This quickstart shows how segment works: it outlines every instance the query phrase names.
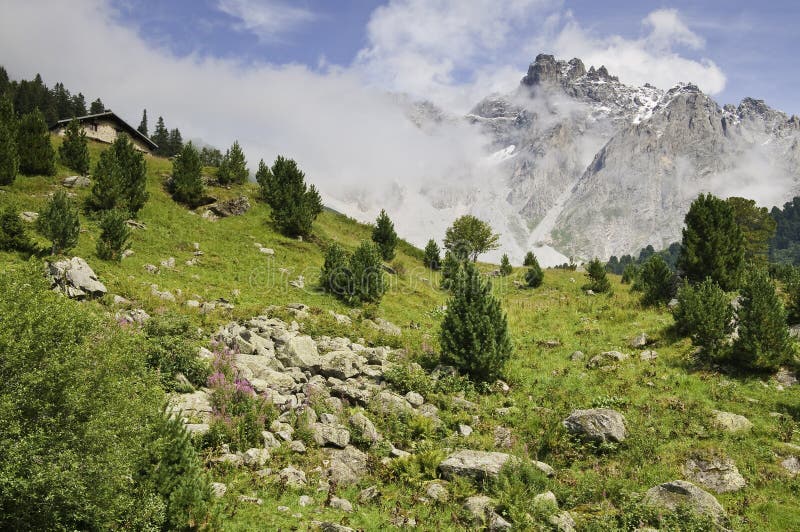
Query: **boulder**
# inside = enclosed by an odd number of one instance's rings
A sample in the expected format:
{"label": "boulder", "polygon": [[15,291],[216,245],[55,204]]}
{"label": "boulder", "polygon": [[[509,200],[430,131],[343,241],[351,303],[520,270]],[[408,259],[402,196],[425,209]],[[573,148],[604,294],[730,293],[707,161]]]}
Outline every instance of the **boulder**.
{"label": "boulder", "polygon": [[203,390],[199,390],[192,393],[175,395],[170,400],[169,405],[170,411],[184,418],[194,418],[199,419],[206,423],[210,421],[212,413],[212,409],[209,392]]}
{"label": "boulder", "polygon": [[564,511],[553,515],[548,518],[549,523],[555,527],[560,532],[574,532],[576,524],[574,519],[568,511]]}
{"label": "boulder", "polygon": [[535,506],[548,506],[557,509],[558,505],[557,499],[555,495],[551,490],[546,492],[534,495],[533,502]]}
{"label": "boulder", "polygon": [[579,351],[574,351],[570,356],[570,360],[574,362],[582,361],[585,357],[584,353],[583,352],[578,350]]}
{"label": "boulder", "polygon": [[358,498],[358,502],[362,504],[366,504],[375,500],[381,496],[380,492],[377,487],[378,486],[373,485],[366,488],[360,491]]}
{"label": "boulder", "polygon": [[364,320],[363,323],[371,327],[384,334],[395,336],[399,336],[402,334],[402,330],[396,325],[384,319],[380,318],[376,318],[373,320]]}
{"label": "boulder", "polygon": [[307,483],[306,476],[304,472],[290,465],[283,469],[279,473],[279,477],[282,483],[289,488],[298,489],[304,487]]}
{"label": "boulder", "polygon": [[316,342],[309,336],[302,335],[288,338],[286,342],[276,355],[279,360],[287,366],[294,366],[306,370],[316,372],[321,363]]}
{"label": "boulder", "polygon": [[623,442],[627,434],[624,417],[618,412],[612,409],[598,408],[597,409],[579,410],[573,411],[569,417],[563,421],[564,427],[571,433],[578,436],[583,440],[601,443],[608,442]]}
{"label": "boulder", "polygon": [[363,360],[360,356],[353,352],[345,350],[346,351],[333,351],[319,357],[319,366],[318,373],[326,377],[331,377],[343,380],[347,380],[360,374]]}
{"label": "boulder", "polygon": [[635,349],[639,349],[645,347],[648,342],[648,337],[645,333],[641,333],[633,338],[629,343],[630,347]]}
{"label": "boulder", "polygon": [[752,428],[752,424],[746,417],[725,411],[713,410],[712,412],[714,417],[712,421],[715,426],[721,430],[733,433],[744,431],[748,431]]}
{"label": "boulder", "polygon": [[405,396],[405,398],[411,406],[415,408],[419,407],[423,405],[425,401],[422,395],[418,393],[413,391],[409,391]]}
{"label": "boulder", "polygon": [[75,175],[64,178],[62,181],[63,186],[70,188],[85,188],[91,186],[91,181],[88,177],[80,175]]}
{"label": "boulder", "polygon": [[19,216],[22,221],[28,223],[35,223],[39,216],[39,212],[27,211],[22,211]]}
{"label": "boulder", "polygon": [[350,440],[350,433],[346,428],[340,425],[335,425],[320,423],[314,423],[310,428],[315,442],[321,447],[330,446],[341,448],[346,448]]}
{"label": "boulder", "polygon": [[405,415],[410,415],[414,413],[414,409],[408,402],[406,399],[394,393],[387,391],[380,391],[375,398],[375,407],[378,412],[382,414]]}
{"label": "boulder", "polygon": [[494,443],[495,447],[508,449],[512,447],[512,432],[509,428],[501,426],[497,426],[493,431]]}
{"label": "boulder", "polygon": [[358,435],[361,440],[370,443],[374,443],[380,440],[381,437],[374,425],[363,413],[358,412],[349,418],[349,424]]}
{"label": "boulder", "polygon": [[353,505],[348,500],[334,496],[331,496],[329,503],[329,507],[335,509],[346,512],[353,512]]}
{"label": "boulder", "polygon": [[439,464],[439,468],[444,478],[467,477],[479,481],[491,478],[497,478],[502,468],[512,457],[505,453],[468,450],[461,450],[451,454]]}
{"label": "boulder", "polygon": [[446,502],[449,498],[449,493],[446,487],[440,482],[433,481],[429,484],[426,489],[426,496],[430,499],[434,501],[441,502]]}
{"label": "boulder", "polygon": [[717,493],[725,493],[741,490],[746,484],[746,482],[739,472],[734,462],[728,458],[724,457],[716,457],[708,459],[697,457],[690,457],[684,465],[684,471],[689,479]]}
{"label": "boulder", "polygon": [[800,459],[795,456],[791,456],[781,461],[781,466],[792,475],[796,475],[800,474]]}
{"label": "boulder", "polygon": [[644,502],[650,505],[672,511],[676,510],[679,506],[687,506],[697,513],[710,516],[716,521],[721,521],[725,519],[726,513],[724,509],[713,495],[684,480],[675,480],[652,488],[645,493]]}
{"label": "boulder", "polygon": [[495,502],[489,497],[485,495],[474,495],[466,499],[463,505],[464,508],[470,516],[470,519],[473,525],[479,525],[485,522],[487,514],[492,511]]}
{"label": "boulder", "polygon": [[270,458],[270,454],[267,449],[251,448],[242,453],[242,460],[244,465],[255,469],[262,467]]}
{"label": "boulder", "polygon": [[346,485],[358,483],[362,477],[368,473],[368,468],[367,464],[368,458],[366,454],[352,446],[349,445],[343,449],[325,449],[330,460],[330,464],[326,473],[328,477],[338,485]]}
{"label": "boulder", "polygon": [[65,294],[71,298],[100,297],[106,294],[107,290],[83,258],[77,257],[52,263],[48,263],[47,268],[52,288]]}
{"label": "boulder", "polygon": [[642,351],[640,354],[640,360],[645,361],[650,361],[654,360],[658,357],[658,353],[656,351],[647,349],[647,350]]}
{"label": "boulder", "polygon": [[226,484],[218,482],[213,482],[211,485],[212,493],[214,497],[219,498],[223,497],[227,491],[227,487]]}
{"label": "boulder", "polygon": [[294,390],[297,384],[290,374],[281,371],[277,371],[270,366],[271,358],[266,356],[237,354],[234,358],[234,364],[240,377],[248,380],[257,393],[262,393],[268,390],[276,391],[282,394],[291,394]]}
{"label": "boulder", "polygon": [[241,215],[248,211],[251,206],[247,196],[238,196],[240,197],[218,202],[208,207],[209,211],[217,217],[224,217]]}
{"label": "boulder", "polygon": [[775,381],[782,386],[786,388],[796,385],[798,382],[797,374],[787,368],[781,368],[774,376]]}
{"label": "boulder", "polygon": [[473,432],[473,431],[472,427],[466,424],[459,424],[458,428],[458,432],[460,436],[465,437],[469,437]]}
{"label": "boulder", "polygon": [[594,356],[588,361],[587,366],[589,368],[597,368],[606,366],[610,366],[627,359],[629,355],[616,351],[607,351]]}

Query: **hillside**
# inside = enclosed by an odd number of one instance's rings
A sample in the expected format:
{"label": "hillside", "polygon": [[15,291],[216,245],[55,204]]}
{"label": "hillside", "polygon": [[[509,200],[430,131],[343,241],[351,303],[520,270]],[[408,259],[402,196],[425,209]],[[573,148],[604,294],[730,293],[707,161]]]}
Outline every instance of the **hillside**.
{"label": "hillside", "polygon": [[[500,530],[499,515],[516,530],[633,530],[648,525],[667,530],[711,530],[713,525],[684,511],[660,512],[645,507],[641,496],[649,489],[669,481],[702,477],[690,463],[713,462],[705,479],[712,484],[722,470],[727,484],[737,484],[732,471],[737,468],[746,485],[714,495],[728,515],[727,526],[735,530],[800,530],[800,476],[787,470],[800,454],[800,387],[770,375],[738,375],[698,364],[690,341],[673,333],[673,318],[665,308],[643,308],[638,295],[612,275],[613,295],[586,295],[581,272],[547,269],[543,286],[533,291],[514,286],[525,274],[520,267],[509,277],[494,279],[493,290],[506,311],[515,348],[503,384],[477,389],[461,378],[436,378],[438,328],[448,295],[438,288],[438,274],[422,267],[420,251],[402,243],[386,277],[391,286],[377,310],[358,311],[315,289],[326,247],[334,241],[351,250],[370,235],[370,227],[328,210],[316,220],[312,238],[301,241],[280,236],[269,223],[269,208],[257,200],[256,186],[210,187],[208,193],[220,199],[248,195],[252,207],[243,215],[210,220],[173,202],[162,186],[172,167],[167,159],[147,158],[150,199],[138,217],[144,227],[132,230],[131,255],[118,264],[96,258],[97,223],[83,217],[79,244],[69,255],[85,258],[108,289],[108,296],[81,304],[86,313],[107,313],[108,324],[118,309],[141,308],[149,314],[180,313],[202,329],[197,344],[211,349],[214,335],[224,343],[242,331],[230,322],[264,333],[264,350],[280,357],[278,337],[313,338],[319,350],[386,359],[357,366],[353,377],[367,389],[388,393],[388,408],[376,408],[376,399],[315,402],[310,385],[336,390],[338,378],[322,378],[318,366],[302,377],[304,402],[284,410],[274,434],[288,431],[308,449],[300,453],[285,440],[254,468],[241,466],[242,457],[198,437],[195,441],[213,481],[227,486],[215,507],[223,530],[294,529],[348,530],[320,522],[367,530],[415,528],[419,530],[480,530],[484,513],[476,494],[493,498],[489,521]],[[569,434],[563,423],[575,409],[611,408],[623,414],[627,436],[620,442],[584,443]],[[437,467],[452,452],[463,449],[506,453],[520,460],[515,466],[510,460],[498,477],[473,482],[459,473],[441,481],[447,469]],[[60,167],[55,177],[18,177],[12,186],[0,187],[0,205],[15,204],[20,211],[38,211],[70,172]],[[326,470],[346,451],[364,459],[354,483],[328,482]],[[351,417],[362,412],[382,437],[379,443],[356,437]],[[745,416],[753,426],[734,433],[716,422],[716,410]],[[2,272],[23,268],[25,258],[15,253],[0,252]],[[332,421],[310,424],[317,431],[337,430],[321,445],[303,420],[309,415]],[[307,481],[293,488],[284,473],[289,465],[303,472]],[[400,327],[400,334],[371,326],[379,317]],[[352,445],[330,444],[340,436],[340,419]],[[186,301],[215,302],[213,311],[186,305]],[[155,294],[151,284],[176,296],[171,302]],[[326,499],[334,495],[352,503],[355,511]],[[92,168],[104,146],[91,143]],[[594,364],[593,357],[615,350],[627,356],[608,355]],[[269,369],[276,382],[291,372]],[[535,496],[551,491],[556,505]],[[116,307],[112,295],[122,296],[130,302]],[[89,188],[70,190],[81,200]],[[304,289],[289,285],[303,275]],[[465,500],[480,507],[474,512],[464,508]],[[286,308],[299,302],[309,309]],[[389,345],[388,355],[374,347]],[[161,264],[173,257],[175,266]],[[363,492],[374,485],[378,493]]]}

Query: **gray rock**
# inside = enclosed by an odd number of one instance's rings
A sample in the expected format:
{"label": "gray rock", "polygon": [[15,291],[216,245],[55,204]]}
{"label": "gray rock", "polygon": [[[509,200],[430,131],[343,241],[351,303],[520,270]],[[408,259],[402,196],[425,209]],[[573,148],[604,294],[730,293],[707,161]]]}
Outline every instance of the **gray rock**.
{"label": "gray rock", "polygon": [[791,337],[796,339],[800,339],[800,325],[795,325],[790,327],[789,328],[789,333]]}
{"label": "gray rock", "polygon": [[631,340],[629,344],[631,348],[638,349],[642,348],[646,346],[648,342],[648,337],[646,333],[641,333],[636,336]]}
{"label": "gray rock", "polygon": [[394,393],[386,391],[380,391],[375,398],[375,409],[381,414],[406,415],[412,415],[414,412],[413,408],[406,399]]}
{"label": "gray rock", "polygon": [[242,460],[244,465],[253,468],[261,468],[270,458],[270,454],[268,449],[251,448],[242,453]]}
{"label": "gray rock", "polygon": [[555,470],[549,465],[543,462],[534,460],[532,463],[537,469],[543,473],[548,477],[552,477],[555,476]]}
{"label": "gray rock", "polygon": [[781,461],[781,466],[791,474],[796,475],[800,474],[800,459],[795,456],[791,456]]}
{"label": "gray rock", "polygon": [[304,472],[290,465],[286,467],[279,472],[279,477],[282,483],[289,488],[298,489],[304,487],[307,483],[306,476]]}
{"label": "gray rock", "polygon": [[574,532],[576,524],[574,519],[568,511],[562,511],[548,518],[549,523],[555,527],[560,532]]}
{"label": "gray rock", "polygon": [[499,426],[494,429],[493,434],[495,447],[504,448],[508,449],[512,447],[512,432],[510,428]]}
{"label": "gray rock", "polygon": [[581,361],[586,357],[582,351],[574,351],[570,356],[570,360],[574,362]]}
{"label": "gray rock", "polygon": [[748,431],[752,428],[752,424],[746,417],[728,412],[716,410],[713,410],[713,424],[720,429],[732,433],[744,431]]}
{"label": "gray rock", "polygon": [[484,523],[488,514],[491,512],[494,506],[494,501],[489,497],[485,495],[474,495],[466,499],[463,506],[470,516],[470,520],[474,525],[478,525]]}
{"label": "gray rock", "polygon": [[261,393],[272,390],[282,394],[291,394],[298,385],[289,373],[277,371],[270,366],[270,357],[255,355],[236,354],[234,358],[234,364],[238,371],[241,378],[247,379],[258,393]]}
{"label": "gray rock", "polygon": [[689,479],[717,493],[725,493],[741,490],[746,484],[746,482],[739,472],[734,462],[726,457],[717,457],[709,459],[698,457],[690,457],[684,465],[684,472]]}
{"label": "gray rock", "polygon": [[163,291],[159,290],[157,285],[153,284],[151,287],[151,294],[155,297],[164,301],[175,302],[176,298],[171,292],[167,291]]}
{"label": "gray rock", "polygon": [[26,211],[22,211],[19,216],[22,221],[28,223],[35,223],[39,216],[39,212]]}
{"label": "gray rock", "polygon": [[358,502],[362,504],[366,504],[371,502],[380,497],[380,492],[377,487],[374,485],[361,490],[358,497]]}
{"label": "gray rock", "polygon": [[315,442],[321,447],[328,446],[332,446],[340,448],[345,448],[348,444],[350,440],[350,434],[348,430],[342,426],[319,423],[315,423],[310,427]]}
{"label": "gray rock", "polygon": [[548,506],[558,510],[558,504],[557,499],[555,495],[551,490],[546,492],[535,495],[533,499],[534,505]]}
{"label": "gray rock", "polygon": [[434,501],[441,502],[446,502],[449,498],[449,493],[446,487],[440,482],[433,482],[429,483],[426,489],[426,496],[430,499]]}
{"label": "gray rock", "polygon": [[311,497],[306,495],[303,495],[299,497],[298,502],[299,506],[304,507],[311,506],[314,502],[314,501]]}
{"label": "gray rock", "polygon": [[482,481],[486,479],[497,478],[502,467],[511,459],[510,455],[504,453],[469,450],[462,450],[453,453],[438,465],[443,477],[449,479],[457,477],[466,477],[471,478],[477,481]]}
{"label": "gray rock", "polygon": [[176,263],[176,259],[174,257],[170,257],[167,259],[165,259],[160,262],[161,266],[166,268],[170,268],[170,269],[174,268]]}
{"label": "gray rock", "polygon": [[331,508],[346,512],[353,512],[353,505],[347,500],[334,496],[330,498],[329,505]]}
{"label": "gray rock", "polygon": [[459,424],[458,428],[458,432],[460,436],[464,437],[468,437],[472,434],[473,430],[471,426],[464,424]]}
{"label": "gray rock", "polygon": [[348,421],[353,430],[357,433],[361,440],[371,443],[375,443],[381,439],[381,437],[374,425],[365,415],[359,412],[351,416]]}
{"label": "gray rock", "polygon": [[217,217],[223,218],[224,217],[241,215],[245,213],[250,209],[250,205],[248,197],[243,195],[238,197],[223,201],[220,201],[208,207],[209,211],[210,212]]}
{"label": "gray rock", "polygon": [[219,498],[223,497],[227,491],[227,486],[223,483],[217,482],[213,482],[211,485],[212,493],[214,497]]}
{"label": "gray rock", "polygon": [[658,357],[658,353],[656,351],[647,349],[649,350],[645,350],[640,353],[640,360],[645,361],[650,361],[654,360]]}
{"label": "gray rock", "polygon": [[382,333],[393,336],[399,336],[402,334],[402,330],[397,326],[388,321],[381,318],[377,318],[373,320],[364,320],[365,324],[377,330]]}
{"label": "gray rock", "polygon": [[263,504],[263,500],[259,498],[251,496],[240,495],[237,499],[241,502],[258,505],[259,506]]}
{"label": "gray rock", "polygon": [[144,269],[149,273],[153,274],[157,274],[159,271],[158,267],[152,264],[144,264]]}
{"label": "gray rock", "polygon": [[326,473],[328,477],[338,485],[347,485],[357,483],[368,471],[367,462],[368,458],[366,454],[352,446],[349,445],[343,449],[326,449],[326,453],[330,460],[330,465]]}
{"label": "gray rock", "polygon": [[206,423],[190,423],[185,425],[186,431],[190,434],[195,434],[202,435],[207,433],[210,429],[210,425]]}
{"label": "gray rock", "polygon": [[319,373],[326,377],[332,377],[343,380],[347,380],[360,374],[360,368],[363,362],[363,358],[351,351],[333,351],[319,357]]}
{"label": "gray rock", "polygon": [[587,368],[597,368],[605,366],[610,366],[623,361],[630,357],[626,354],[616,351],[609,351],[598,354],[592,357],[587,364]]}
{"label": "gray rock", "polygon": [[281,444],[272,432],[266,430],[261,433],[265,448],[270,449],[277,448],[281,446]]}
{"label": "gray rock", "polygon": [[288,446],[291,451],[299,454],[303,454],[307,452],[306,445],[302,441],[298,440],[294,440],[289,442]]}
{"label": "gray rock", "polygon": [[797,374],[787,368],[782,368],[774,375],[774,379],[778,382],[777,383],[786,388],[796,385],[798,382]]}
{"label": "gray rock", "polygon": [[347,527],[336,523],[328,522],[312,522],[315,526],[319,526],[320,532],[355,532],[354,528]]}
{"label": "gray rock", "polygon": [[319,422],[323,423],[324,424],[338,424],[339,422],[338,418],[336,415],[328,413],[322,413],[319,417]]}
{"label": "gray rock", "polygon": [[409,391],[405,396],[405,398],[412,407],[417,408],[421,406],[425,403],[423,396],[418,393],[413,391]]}
{"label": "gray rock", "polygon": [[70,188],[85,188],[91,186],[91,181],[88,177],[80,175],[75,175],[64,178],[62,181],[63,186]]}
{"label": "gray rock", "polygon": [[187,394],[179,394],[172,397],[169,402],[169,407],[170,411],[184,418],[192,418],[199,419],[206,423],[210,422],[212,414],[212,408],[209,393],[205,390],[200,390]]}
{"label": "gray rock", "polygon": [[573,411],[569,417],[563,421],[564,427],[571,433],[586,441],[601,442],[623,442],[627,434],[624,417],[618,412],[611,409],[599,408],[597,409],[579,410]]}
{"label": "gray rock", "polygon": [[710,516],[717,521],[724,520],[726,513],[724,509],[713,495],[684,480],[675,480],[652,488],[645,493],[644,500],[647,504],[672,511],[681,506],[687,506],[697,513]]}
{"label": "gray rock", "polygon": [[70,298],[101,297],[107,293],[106,287],[99,280],[97,276],[84,259],[76,256],[71,259],[54,262],[47,265],[51,287],[65,294]]}

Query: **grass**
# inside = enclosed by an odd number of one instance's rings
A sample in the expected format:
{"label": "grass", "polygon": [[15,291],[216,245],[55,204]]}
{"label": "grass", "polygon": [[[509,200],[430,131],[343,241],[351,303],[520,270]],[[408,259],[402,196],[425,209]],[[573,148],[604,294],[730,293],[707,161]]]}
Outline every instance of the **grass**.
{"label": "grass", "polygon": [[[404,517],[415,519],[420,530],[458,530],[469,528],[458,497],[446,504],[421,503],[426,483],[436,475],[423,461],[460,447],[494,450],[493,431],[498,426],[512,428],[512,454],[546,462],[558,470],[555,478],[533,477],[528,484],[486,486],[504,513],[517,519],[518,529],[549,527],[533,507],[532,496],[552,489],[563,509],[571,510],[579,529],[606,530],[631,498],[662,482],[683,478],[682,465],[693,452],[724,453],[735,462],[749,485],[739,492],[716,496],[731,516],[731,527],[738,530],[800,530],[800,478],[792,478],[778,464],[789,453],[785,443],[800,444],[800,385],[779,391],[767,375],[731,376],[696,363],[690,342],[671,334],[672,318],[664,308],[643,308],[637,295],[612,275],[613,295],[586,296],[581,289],[585,276],[579,272],[547,269],[543,286],[535,290],[517,289],[512,281],[523,281],[524,269],[518,267],[510,277],[495,279],[494,290],[506,309],[515,350],[506,372],[510,394],[465,392],[479,407],[474,414],[452,403],[453,392],[430,385],[426,399],[441,409],[442,427],[427,426],[418,420],[376,419],[382,434],[413,449],[417,458],[391,466],[380,465],[381,449],[370,450],[374,466],[362,483],[336,493],[354,502],[357,511],[348,515],[322,506],[326,493],[317,491],[315,474],[310,472],[308,489],[289,491],[254,474],[212,466],[212,475],[230,486],[220,505],[226,530],[305,528],[311,520],[328,520],[367,530],[391,528]],[[148,158],[150,200],[139,216],[148,229],[134,231],[131,246],[135,254],[119,263],[99,261],[93,249],[99,232],[96,222],[83,217],[85,231],[72,255],[85,257],[112,294],[120,294],[151,313],[173,311],[187,315],[208,334],[225,321],[250,318],[272,305],[302,302],[312,306],[312,317],[303,325],[310,334],[338,334],[407,348],[410,362],[435,363],[436,331],[447,295],[439,290],[436,276],[420,264],[419,251],[403,244],[392,266],[397,272],[377,314],[404,328],[400,340],[387,338],[356,321],[351,328],[335,324],[326,311],[349,313],[352,309],[314,289],[326,248],[333,240],[351,250],[370,235],[370,227],[326,210],[315,224],[313,237],[302,242],[279,235],[269,223],[269,208],[256,200],[256,187],[210,188],[209,194],[222,198],[248,194],[254,207],[244,215],[211,222],[173,202],[163,190],[163,176],[171,170],[168,160]],[[575,408],[612,407],[625,414],[630,435],[624,443],[606,449],[583,445],[568,437],[560,422]],[[22,210],[38,211],[68,171],[60,167],[56,177],[19,177],[13,185],[0,188],[0,203],[13,202]],[[716,430],[710,422],[713,408],[745,415],[755,424],[751,432],[737,436]],[[569,357],[577,349],[589,356],[613,349],[633,355],[612,370],[590,369]],[[312,447],[305,457],[276,452],[268,466],[275,470],[291,463],[309,472],[322,461],[321,451]],[[181,303],[189,299],[213,301],[222,297],[236,305],[232,311],[216,310],[206,315]],[[640,332],[646,332],[659,358],[643,362],[627,343]],[[375,483],[383,494],[378,503],[357,504],[357,491]],[[177,294],[177,303],[166,303],[151,296],[151,283]],[[0,253],[0,268],[13,268],[25,258],[16,253]],[[478,486],[457,482],[450,491],[461,497],[480,491]],[[476,431],[466,439],[455,435],[459,423],[470,423]],[[264,501],[262,506],[238,502],[238,495],[255,495]],[[204,253],[195,266],[184,265],[193,255],[195,241]],[[311,495],[318,503],[302,509],[297,502],[301,494]],[[301,274],[307,279],[303,291],[287,284]],[[275,249],[273,257],[260,253],[255,243]],[[159,265],[168,256],[177,259],[173,270]],[[111,309],[110,298],[88,304]],[[146,273],[145,264],[160,266],[158,275]],[[95,161],[102,147],[93,143],[90,154]],[[89,192],[81,189],[79,200]]]}

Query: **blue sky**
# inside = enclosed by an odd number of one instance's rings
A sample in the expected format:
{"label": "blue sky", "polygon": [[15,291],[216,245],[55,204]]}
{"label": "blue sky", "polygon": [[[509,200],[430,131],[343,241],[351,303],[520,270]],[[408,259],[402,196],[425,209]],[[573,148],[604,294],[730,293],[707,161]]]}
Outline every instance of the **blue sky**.
{"label": "blue sky", "polygon": [[[565,20],[573,20],[587,37],[606,42],[618,38],[636,41],[648,33],[642,22],[653,11],[661,9],[675,10],[683,23],[703,42],[700,46],[674,42],[670,50],[689,60],[713,62],[726,77],[722,90],[711,90],[720,103],[738,103],[745,95],[765,99],[771,106],[800,115],[800,104],[795,95],[800,78],[796,29],[800,16],[800,2],[783,0],[764,2],[714,0],[702,2],[677,0],[669,2],[580,0],[576,1],[533,1],[523,6],[520,18],[526,24],[508,26],[507,47],[521,44],[515,51],[502,47],[474,57],[450,71],[453,84],[469,82],[484,61],[497,63],[497,54],[507,53],[506,62],[521,76],[535,52],[526,39],[538,40],[541,51],[553,52],[554,29],[545,29],[549,18],[559,18],[562,29]],[[314,70],[331,64],[347,67],[355,62],[360,52],[371,45],[367,27],[376,10],[388,2],[372,0],[302,0],[282,2],[274,0],[176,0],[169,2],[157,0],[113,0],[119,24],[134,28],[149,43],[181,56],[192,54],[230,59],[244,63],[303,64]],[[267,18],[279,20],[278,27],[266,20],[256,19],[260,9]],[[454,3],[456,11],[470,2]],[[519,53],[527,46],[531,53]],[[428,12],[436,17],[435,9]]]}

